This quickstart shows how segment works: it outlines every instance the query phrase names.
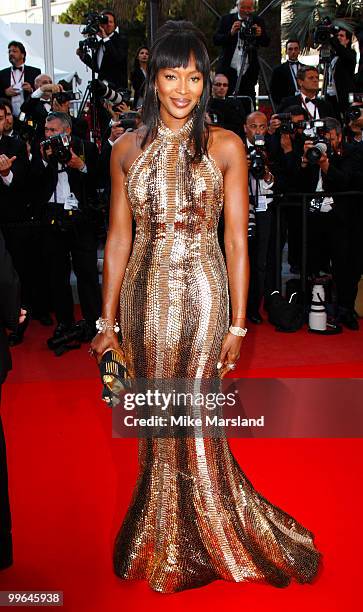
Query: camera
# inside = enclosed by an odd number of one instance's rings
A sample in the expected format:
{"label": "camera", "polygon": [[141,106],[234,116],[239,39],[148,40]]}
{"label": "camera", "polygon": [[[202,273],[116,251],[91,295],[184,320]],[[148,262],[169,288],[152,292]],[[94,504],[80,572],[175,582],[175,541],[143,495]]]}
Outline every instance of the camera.
{"label": "camera", "polygon": [[304,140],[311,140],[314,146],[306,151],[305,156],[309,164],[313,165],[318,162],[323,154],[330,154],[330,143],[324,136],[325,133],[329,131],[324,120],[314,120],[310,121],[305,121],[304,124],[303,136]]}
{"label": "camera", "polygon": [[243,40],[250,41],[254,41],[256,38],[256,33],[254,27],[255,23],[254,25],[253,17],[251,16],[247,16],[247,17],[242,20],[241,19],[240,35]]}
{"label": "camera", "polygon": [[138,124],[138,120],[140,116],[139,113],[132,111],[128,112],[120,114],[120,119],[116,121],[111,119],[108,127],[112,127],[116,126],[124,128],[125,132],[127,129],[131,131],[136,129]]}
{"label": "camera", "polygon": [[345,113],[345,123],[348,124],[359,119],[363,113],[363,93],[349,93],[349,102],[350,106]]}
{"label": "camera", "polygon": [[292,122],[292,113],[280,113],[275,116],[281,121],[280,132],[284,134],[294,134],[296,130],[305,128],[305,121],[300,121]]}
{"label": "camera", "polygon": [[61,91],[63,92],[58,92],[54,94],[53,93],[53,98],[56,99],[59,104],[63,104],[68,101],[80,100],[81,97],[79,92],[67,91]]}
{"label": "camera", "polygon": [[314,32],[314,39],[313,37],[315,47],[328,43],[332,35],[336,36],[339,31],[339,26],[334,25],[329,17],[326,17],[318,23],[316,28]]}
{"label": "camera", "polygon": [[84,17],[85,26],[81,33],[86,36],[94,36],[98,33],[100,25],[106,25],[108,22],[108,15],[100,14],[96,12],[88,12]]}
{"label": "camera", "polygon": [[131,91],[127,89],[121,88],[117,90],[111,88],[107,81],[102,81],[96,78],[95,85],[95,91],[98,96],[104,100],[111,102],[115,107],[123,102],[128,103],[131,98]]}
{"label": "camera", "polygon": [[358,120],[361,116],[362,111],[363,107],[363,104],[357,104],[349,107],[345,114],[345,121],[348,125],[351,122]]}
{"label": "camera", "polygon": [[40,144],[44,149],[45,152],[48,148],[50,148],[54,157],[60,164],[65,165],[71,160],[72,154],[70,148],[71,142],[71,138],[66,134],[58,134],[47,139],[41,142]]}
{"label": "camera", "polygon": [[280,114],[276,114],[276,118],[280,120],[281,122],[280,128],[279,128],[281,133],[287,134],[291,134],[294,132],[294,128],[292,122],[292,117],[291,113],[278,113]]}
{"label": "camera", "polygon": [[26,142],[31,143],[34,137],[36,129],[36,125],[32,118],[27,116],[24,112],[21,112],[16,120],[16,131],[19,136],[22,140]]}
{"label": "camera", "polygon": [[254,146],[248,150],[248,157],[250,161],[250,166],[249,170],[254,178],[258,180],[262,179],[265,173],[265,151],[264,153],[265,140],[263,135],[255,135],[255,139]]}

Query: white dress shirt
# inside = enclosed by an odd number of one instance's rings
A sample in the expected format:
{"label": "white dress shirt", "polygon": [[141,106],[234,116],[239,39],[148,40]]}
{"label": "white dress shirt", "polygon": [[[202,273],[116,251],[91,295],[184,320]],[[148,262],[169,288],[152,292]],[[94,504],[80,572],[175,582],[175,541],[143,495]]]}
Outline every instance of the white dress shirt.
{"label": "white dress shirt", "polygon": [[20,113],[20,109],[24,101],[24,92],[22,88],[24,81],[24,72],[25,64],[16,68],[11,67],[10,72],[10,86],[18,90],[18,94],[11,97],[12,110],[14,117],[18,117]]}
{"label": "white dress shirt", "polygon": [[[303,105],[308,111],[312,119],[320,119],[319,111],[316,105],[312,102],[311,101],[307,102],[306,101],[307,96],[301,92],[301,97],[303,101]],[[316,97],[313,99],[316,100]]]}

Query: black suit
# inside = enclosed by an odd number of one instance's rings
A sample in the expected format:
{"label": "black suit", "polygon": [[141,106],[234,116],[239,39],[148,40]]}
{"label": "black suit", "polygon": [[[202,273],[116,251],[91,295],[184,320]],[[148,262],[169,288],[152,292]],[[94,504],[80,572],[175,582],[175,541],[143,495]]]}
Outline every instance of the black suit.
{"label": "black suit", "polygon": [[26,188],[26,183],[28,167],[28,160],[25,143],[17,137],[11,137],[3,135],[0,139],[0,154],[4,154],[9,158],[16,156],[16,160],[12,164],[11,170],[13,174],[13,180],[8,187],[0,177],[0,197],[1,201],[0,212],[0,224],[22,220],[26,214],[27,208],[27,203],[24,198],[24,192]]}
{"label": "black suit", "polygon": [[[272,99],[276,106],[279,105],[282,99],[288,97],[295,95],[297,84],[291,72],[290,63],[287,61],[273,68],[270,84],[270,91]],[[297,69],[304,65],[299,62],[297,64]]]}
{"label": "black suit", "polygon": [[13,180],[8,187],[0,177],[0,225],[6,243],[6,247],[10,254],[14,265],[20,278],[22,290],[22,303],[29,307],[32,301],[33,287],[33,277],[34,271],[32,267],[31,232],[29,224],[32,212],[30,203],[31,197],[29,186],[29,163],[25,143],[18,137],[3,136],[0,140],[0,153],[10,157],[17,156],[12,166]]}
{"label": "black suit", "polygon": [[53,162],[45,166],[40,156],[39,150],[35,150],[31,165],[32,179],[36,199],[39,206],[39,214],[45,223],[44,252],[49,268],[51,290],[57,321],[71,324],[73,320],[73,300],[70,282],[71,265],[70,260],[71,254],[73,267],[76,276],[81,308],[84,317],[91,325],[100,316],[101,302],[97,266],[97,238],[90,203],[95,200],[98,171],[98,154],[96,145],[74,138],[72,142],[72,148],[77,155],[84,155],[87,174],[71,168],[66,169],[70,190],[79,201],[79,212],[68,213],[61,203],[48,203],[56,189],[58,181],[58,166]]}
{"label": "black suit", "polygon": [[[314,272],[319,270],[319,266],[325,249],[327,257],[331,257],[333,269],[333,275],[336,285],[338,306],[340,310],[353,312],[355,299],[357,294],[358,283],[362,272],[362,238],[363,218],[361,202],[361,196],[344,196],[334,195],[334,202],[332,212],[316,212],[308,214],[308,269]],[[322,173],[323,187],[326,193],[331,192],[363,190],[363,152],[361,148],[344,145],[341,155],[333,155],[330,159],[329,169],[326,174]],[[319,166],[314,165],[301,169],[302,185],[302,191],[312,192],[316,190],[319,173]]]}
{"label": "black suit", "polygon": [[[117,88],[126,88],[128,84],[128,69],[127,65],[128,53],[128,39],[125,32],[122,31],[118,32],[114,32],[109,41],[103,43],[99,41],[95,53],[95,62],[92,62],[92,58],[90,54],[80,56],[82,61],[97,73],[100,80],[106,80],[113,86]],[[105,48],[101,66],[98,65],[98,52],[102,43]]]}
{"label": "black suit", "polygon": [[245,122],[245,114],[244,107],[236,101],[232,99],[212,98],[209,99],[207,110],[210,115],[216,115],[218,125],[219,125],[225,129],[231,130],[240,136],[243,134],[243,126]]}
{"label": "black suit", "polygon": [[[334,117],[338,119],[334,110],[330,103],[320,98],[316,98],[316,107],[319,113],[319,118],[330,117]],[[291,96],[282,99],[280,104],[278,108],[278,112],[284,112],[288,107],[297,105],[305,108],[303,104],[302,97],[300,94]]]}
{"label": "black suit", "polygon": [[[22,105],[21,109],[26,115],[28,117],[32,118],[36,126],[36,137],[39,141],[44,139],[44,130],[46,119],[48,115],[48,104],[45,106],[44,102],[38,98],[33,98],[30,96]],[[86,120],[76,117],[71,117],[72,125],[72,134],[77,137],[82,139],[86,139],[88,130],[88,125]]]}
{"label": "black suit", "polygon": [[349,105],[348,94],[354,91],[354,75],[356,63],[356,53],[354,49],[348,47],[344,47],[335,37],[331,37],[330,42],[338,58],[335,65],[334,72],[334,80],[337,93],[337,104],[340,112],[344,112]]}
{"label": "black suit", "polygon": [[[11,67],[4,69],[0,71],[0,97],[6,97],[5,90],[12,85],[11,80]],[[40,69],[35,67],[29,66],[25,64],[24,67],[24,82],[30,83],[31,87],[35,89],[34,85],[34,81],[37,76],[41,73]],[[24,91],[24,101],[31,95],[28,92]],[[7,98],[11,101],[11,97]]]}
{"label": "black suit", "polygon": [[[233,24],[238,18],[237,13],[232,13],[221,17],[217,30],[213,38],[214,45],[222,46],[222,50],[216,70],[216,73],[223,73],[229,78],[229,93],[233,92],[237,79],[237,71],[231,67],[231,63],[238,41],[238,34],[231,36],[231,29]],[[255,86],[258,80],[259,66],[257,55],[257,46],[267,47],[270,43],[270,39],[267,35],[263,19],[253,14],[253,23],[261,27],[262,31],[262,35],[256,38],[255,45],[250,47],[249,54],[249,64],[246,72],[242,77],[239,94],[244,95],[250,95],[254,100],[255,94]]]}
{"label": "black suit", "polygon": [[136,110],[138,100],[143,97],[144,94],[145,76],[141,68],[137,67],[131,74],[131,83],[134,90],[134,102],[133,106]]}
{"label": "black suit", "polygon": [[[17,330],[20,307],[20,289],[19,280],[6,250],[4,240],[0,231],[0,401],[1,399],[1,386],[5,379],[8,372],[11,368],[11,358],[5,329]],[[12,552],[11,519],[9,499],[5,439],[2,424],[0,416],[0,569],[7,567],[12,564]]]}

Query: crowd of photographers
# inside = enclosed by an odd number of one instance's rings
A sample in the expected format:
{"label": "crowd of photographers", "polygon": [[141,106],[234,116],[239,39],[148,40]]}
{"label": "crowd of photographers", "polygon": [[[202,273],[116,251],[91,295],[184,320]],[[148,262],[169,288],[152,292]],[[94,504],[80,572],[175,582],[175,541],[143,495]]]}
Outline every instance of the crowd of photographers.
{"label": "crowd of photographers", "polygon": [[[319,97],[319,74],[317,68],[299,63],[299,41],[289,40],[286,45],[287,60],[273,70],[269,85],[274,112],[267,114],[254,110],[256,85],[259,71],[258,46],[268,46],[269,39],[263,18],[254,15],[252,0],[238,0],[238,12],[222,17],[215,34],[215,43],[223,48],[213,81],[207,121],[234,131],[245,141],[249,167],[250,214],[249,223],[249,245],[251,276],[248,303],[248,319],[255,324],[262,323],[261,304],[279,285],[279,271],[276,264],[287,241],[291,273],[300,273],[302,258],[302,232],[301,193],[310,193],[307,217],[307,272],[311,279],[331,274],[336,290],[336,323],[357,331],[359,324],[354,308],[363,261],[361,233],[363,226],[362,195],[343,195],[347,191],[363,191],[363,99],[358,93],[360,73],[354,77],[356,59],[350,32],[324,23],[317,34],[322,48],[329,45],[331,56],[325,71],[325,97]],[[136,129],[140,122],[148,55],[147,46],[138,49],[130,79],[133,95],[128,90],[127,58],[128,54],[127,36],[117,29],[113,12],[90,15],[85,28],[85,39],[76,53],[92,70],[91,113],[75,117],[72,111],[75,95],[67,82],[53,83],[49,76],[26,64],[26,50],[20,42],[10,41],[8,48],[11,67],[0,71],[0,226],[22,283],[22,305],[44,325],[56,324],[48,345],[59,353],[73,342],[90,340],[95,332],[95,321],[100,316],[101,300],[99,283],[98,250],[107,233],[107,212],[110,189],[109,164],[113,143],[127,129]],[[83,322],[75,325],[71,273],[72,268],[76,277]],[[28,320],[10,335],[10,344],[21,343]],[[98,137],[93,134],[92,115],[97,114]],[[281,197],[276,194],[284,194],[285,206],[276,214]],[[276,239],[278,222],[280,243]]]}

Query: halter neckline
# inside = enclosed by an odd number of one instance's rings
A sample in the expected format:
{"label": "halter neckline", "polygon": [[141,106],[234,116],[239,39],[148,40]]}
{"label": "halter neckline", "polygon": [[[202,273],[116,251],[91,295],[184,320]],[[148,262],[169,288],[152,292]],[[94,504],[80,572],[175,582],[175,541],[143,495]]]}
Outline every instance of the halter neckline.
{"label": "halter neckline", "polygon": [[189,137],[191,131],[193,127],[194,122],[194,118],[190,117],[186,123],[176,132],[166,126],[164,122],[159,117],[158,128],[158,133],[157,131],[158,136],[166,137],[175,138],[179,140]]}

